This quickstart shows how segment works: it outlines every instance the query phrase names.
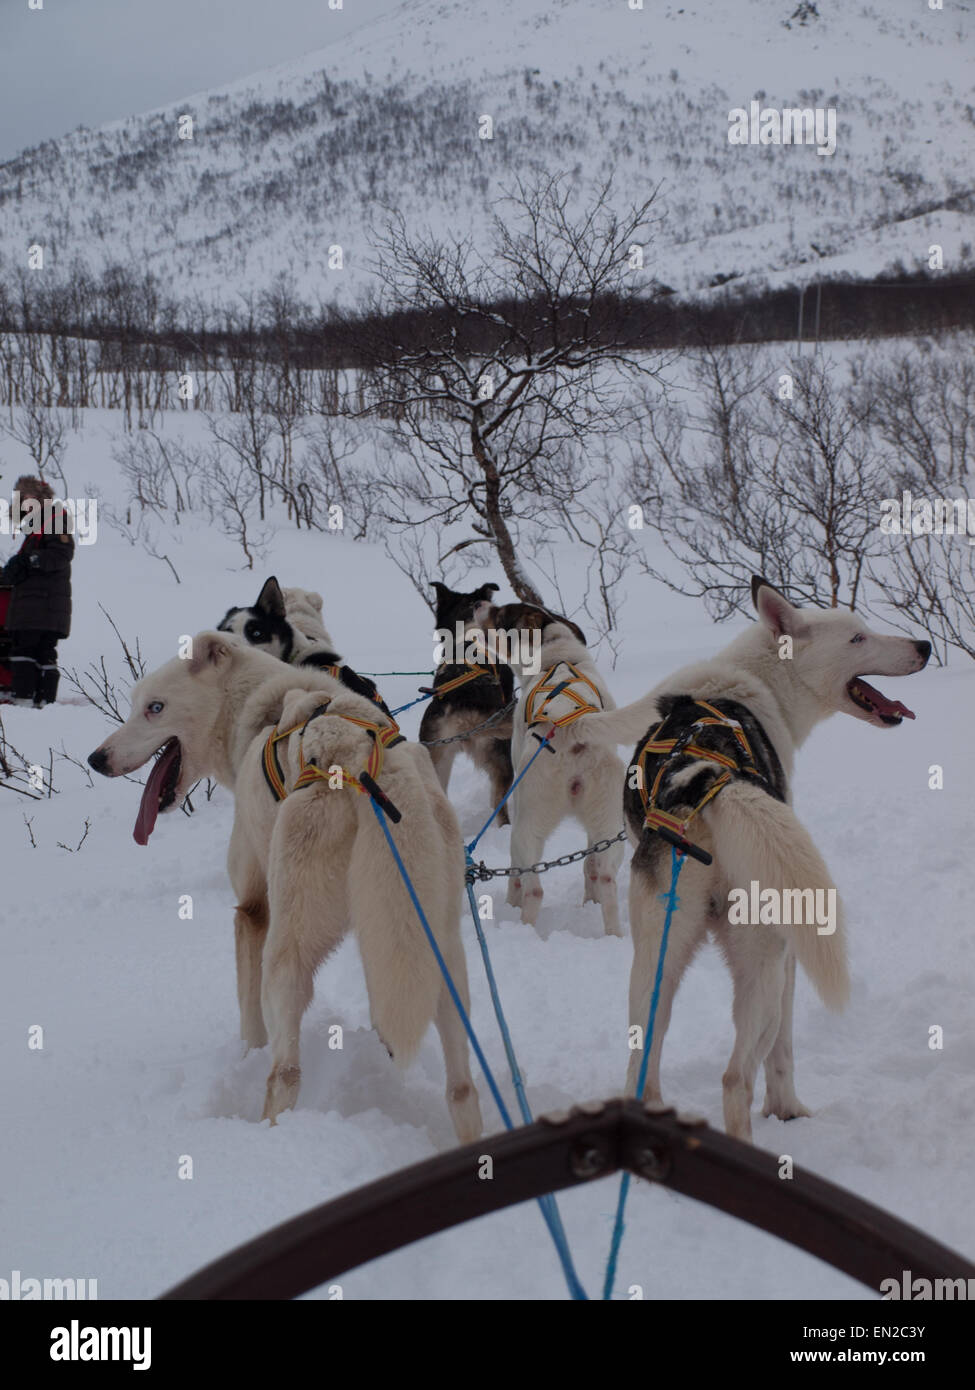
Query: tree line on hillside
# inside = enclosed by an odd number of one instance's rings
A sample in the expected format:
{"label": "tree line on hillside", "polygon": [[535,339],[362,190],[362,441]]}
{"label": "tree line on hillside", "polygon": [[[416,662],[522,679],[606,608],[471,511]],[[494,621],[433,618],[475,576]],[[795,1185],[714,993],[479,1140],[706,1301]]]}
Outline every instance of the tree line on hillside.
{"label": "tree line on hillside", "polygon": [[[328,531],[336,504],[354,537],[379,540],[425,596],[433,579],[496,563],[521,600],[566,608],[556,557],[566,540],[587,563],[573,566],[573,585],[583,575],[583,604],[597,633],[611,640],[624,576],[636,566],[703,600],[719,620],[742,606],[749,574],[760,571],[810,604],[880,607],[896,622],[929,628],[941,659],[954,647],[975,656],[975,549],[962,537],[881,531],[879,503],[906,490],[959,501],[971,489],[975,427],[975,372],[968,357],[933,343],[844,360],[753,345],[743,320],[731,345],[701,317],[687,316],[688,341],[634,341],[639,313],[663,312],[647,257],[632,252],[652,244],[653,198],[617,211],[607,182],[581,209],[565,176],[541,176],[512,186],[494,214],[487,254],[462,237],[417,235],[402,217],[392,216],[374,236],[375,292],[357,315],[328,325],[354,337],[354,372],[341,357],[312,368],[303,335],[307,312],[285,283],[236,310],[238,331],[206,336],[206,309],[184,357],[165,336],[175,322],[149,277],[93,281],[89,326],[123,325],[120,337],[77,336],[81,298],[6,299],[0,324],[19,314],[18,327],[0,333],[3,428],[30,453],[39,474],[63,482],[69,418],[107,393],[131,426],[115,451],[131,496],[119,526],[160,560],[153,523],[202,512],[239,541],[248,567],[259,558],[270,507],[281,504],[295,526]],[[160,427],[171,379],[193,388],[176,402],[203,411],[208,432],[194,443]],[[654,531],[679,562],[681,577],[651,568],[639,529]],[[43,315],[61,314],[57,334]]]}

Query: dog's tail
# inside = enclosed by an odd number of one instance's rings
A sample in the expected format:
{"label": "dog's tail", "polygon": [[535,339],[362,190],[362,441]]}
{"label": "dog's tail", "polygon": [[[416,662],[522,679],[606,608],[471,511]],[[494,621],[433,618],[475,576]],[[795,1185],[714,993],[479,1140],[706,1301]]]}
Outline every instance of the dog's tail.
{"label": "dog's tail", "polygon": [[[799,961],[827,1008],[840,1011],[847,1001],[850,987],[842,906],[828,870],[810,835],[789,807],[756,787],[734,780],[701,812],[714,838],[715,857],[730,887],[751,895],[751,886],[756,880],[761,890],[772,888],[780,891],[779,903],[785,905],[787,893],[790,910],[779,912],[801,920],[773,927],[789,940]],[[834,914],[832,922],[821,922],[816,915],[816,904],[831,904]],[[762,931],[770,928],[756,924],[744,929]],[[802,903],[804,911],[792,911]]]}
{"label": "dog's tail", "polygon": [[587,741],[607,747],[624,744],[634,744],[646,734],[661,718],[658,708],[656,695],[651,693],[621,708],[584,714],[572,725],[573,732]]}
{"label": "dog's tail", "polygon": [[[305,721],[302,733],[293,732],[286,749],[291,777],[297,776],[300,746],[306,766],[314,764],[323,774],[310,791],[298,790],[278,813],[296,822],[303,807],[306,823],[298,840],[341,870],[347,886],[346,910],[357,936],[374,1026],[397,1063],[411,1060],[437,1010],[442,975],[368,797],[342,784],[341,771],[360,777],[374,746],[365,728],[339,716],[343,712],[381,724],[386,722],[374,704],[336,684],[326,712],[316,717],[308,707],[318,692],[285,707],[281,717]],[[463,876],[463,853],[459,827],[453,817],[454,854],[438,853],[444,842],[422,783],[406,756],[406,743],[388,748],[383,769],[376,774],[379,786],[403,817],[390,829],[442,951],[450,954],[441,937],[449,933],[448,894],[452,893],[453,924],[456,935]]]}

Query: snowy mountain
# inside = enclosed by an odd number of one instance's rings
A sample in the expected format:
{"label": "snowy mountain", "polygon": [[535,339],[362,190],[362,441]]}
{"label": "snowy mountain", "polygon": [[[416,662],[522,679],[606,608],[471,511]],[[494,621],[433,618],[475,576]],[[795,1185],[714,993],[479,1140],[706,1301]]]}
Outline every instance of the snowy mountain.
{"label": "snowy mountain", "polygon": [[[328,301],[351,299],[368,278],[368,229],[387,206],[401,210],[412,225],[484,234],[487,209],[504,188],[536,167],[570,172],[582,187],[614,170],[617,202],[641,199],[659,184],[655,274],[685,294],[737,276],[775,284],[823,274],[926,268],[930,244],[941,244],[948,269],[972,264],[973,99],[963,66],[971,50],[972,4],[937,12],[909,0],[863,3],[727,0],[683,6],[626,0],[497,0],[479,7],[452,0],[414,0],[318,52],[169,107],[45,143],[0,166],[0,270],[25,267],[30,244],[44,245],[49,265],[132,263],[152,269],[174,293],[230,300],[242,287],[258,292],[285,271],[304,293]],[[836,152],[823,157],[812,145],[729,144],[729,114],[756,101],[763,108],[835,108]],[[343,247],[343,268],[327,268],[332,246]]]}

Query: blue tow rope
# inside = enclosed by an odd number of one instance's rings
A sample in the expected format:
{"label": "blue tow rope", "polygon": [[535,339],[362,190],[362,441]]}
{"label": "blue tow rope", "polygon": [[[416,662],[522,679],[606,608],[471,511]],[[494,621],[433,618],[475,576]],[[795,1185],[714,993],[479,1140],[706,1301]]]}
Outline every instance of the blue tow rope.
{"label": "blue tow rope", "polygon": [[[667,907],[650,1006],[636,1093],[638,1101],[643,1097],[661,985],[663,969],[672,918],[679,905],[679,899],[676,893],[677,884],[685,858],[672,847],[672,874],[669,892],[660,895]],[[603,1300],[611,1299],[616,1275],[618,1258],[625,1227],[624,1216],[631,1175],[627,1170],[622,1175],[603,1291]]]}
{"label": "blue tow rope", "polygon": [[[464,1007],[398,850],[381,807],[370,796],[370,803],[379,822],[424,931],[506,1128],[511,1131],[514,1126],[497,1084]],[[538,1203],[551,1235],[565,1276],[571,1297],[577,1300],[586,1300],[587,1296],[577,1276],[554,1197],[547,1193]],[[524,1096],[523,1085],[498,997],[495,983],[474,902],[472,887],[468,884],[468,892],[487,968],[492,997],[495,1001],[506,1049],[516,1082],[515,1086],[522,1115],[526,1123],[531,1123],[532,1117]]]}
{"label": "blue tow rope", "polygon": [[[499,1026],[520,1113],[525,1124],[531,1124],[534,1118],[527,1100],[523,1080],[499,994],[486,940],[478,913],[472,882],[467,882],[468,900],[485,969],[495,1015]],[[572,1267],[567,1239],[555,1199],[550,1193],[539,1200],[561,1259],[564,1247],[563,1266],[573,1299],[589,1300]],[[552,731],[539,741],[539,747],[523,768],[472,841],[465,848],[466,866],[473,867],[472,852],[516,787],[548,743]]]}
{"label": "blue tow rope", "polygon": [[[486,940],[477,910],[472,884],[467,883],[468,898],[495,1013],[509,1065],[510,1073],[522,1119],[525,1124],[534,1123],[534,1117],[527,1100],[522,1077],[500,998]],[[573,1267],[567,1238],[556,1201],[552,1194],[546,1194],[539,1202],[560,1256],[572,1298],[588,1302],[588,1297]],[[467,858],[468,865],[472,862],[468,853]]]}
{"label": "blue tow rope", "polygon": [[470,862],[470,855],[497,815],[512,794],[515,788],[525,775],[535,760],[548,745],[554,728],[545,737],[539,740],[539,747],[522,770],[513,780],[510,786],[485,823],[474,838],[466,847],[468,862]]}
{"label": "blue tow rope", "polygon": [[395,717],[404,711],[433,697],[431,693],[421,695],[417,698],[391,711],[391,716]]}

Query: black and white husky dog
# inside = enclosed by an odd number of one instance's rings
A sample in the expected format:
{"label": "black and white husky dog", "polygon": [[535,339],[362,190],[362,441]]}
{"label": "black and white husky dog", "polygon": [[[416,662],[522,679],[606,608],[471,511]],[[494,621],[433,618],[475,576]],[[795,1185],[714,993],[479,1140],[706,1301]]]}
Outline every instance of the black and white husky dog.
{"label": "black and white husky dog", "polygon": [[360,675],[344,663],[323,623],[322,615],[323,599],[318,593],[298,588],[282,589],[273,575],[264,584],[253,607],[231,607],[218,625],[218,630],[231,633],[291,665],[322,668],[351,690],[374,701],[386,714],[390,712],[372,680]]}
{"label": "black and white husky dog", "polygon": [[[492,802],[497,805],[512,783],[511,745],[512,713],[501,714],[513,698],[514,676],[510,666],[500,661],[466,662],[463,652],[454,651],[436,669],[433,684],[434,695],[423,714],[418,735],[420,742],[432,744],[429,751],[442,787],[447,791],[453,760],[462,748],[490,777]],[[454,634],[459,630],[469,636],[482,631],[499,585],[488,583],[469,593],[456,592],[439,582],[434,582],[437,630]],[[466,733],[471,737],[447,744],[436,742]],[[509,824],[507,805],[499,813],[498,824]]]}

